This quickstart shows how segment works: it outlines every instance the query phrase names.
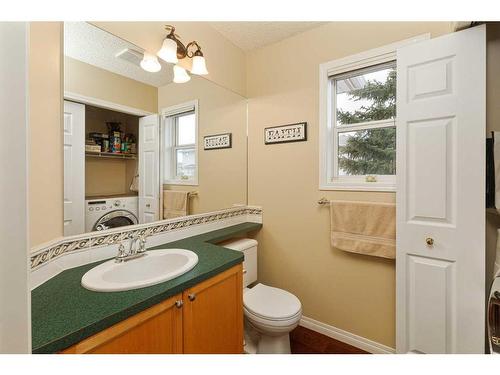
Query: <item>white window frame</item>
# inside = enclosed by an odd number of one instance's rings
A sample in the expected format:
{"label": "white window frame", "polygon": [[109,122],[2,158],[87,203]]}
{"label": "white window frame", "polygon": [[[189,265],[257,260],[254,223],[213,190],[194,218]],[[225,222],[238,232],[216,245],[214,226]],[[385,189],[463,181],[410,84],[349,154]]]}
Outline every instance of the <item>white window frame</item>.
{"label": "white window frame", "polygon": [[[199,138],[198,133],[198,122],[199,118],[198,105],[198,99],[161,109],[161,119],[162,117],[160,135],[161,139],[160,152],[160,174],[161,172],[160,180],[162,184],[177,185],[198,186],[198,172],[199,168],[198,147]],[[167,164],[170,170],[177,170],[174,164],[175,158],[174,154],[177,149],[192,148],[194,145],[182,146],[168,145],[165,141],[166,135],[171,139],[176,136],[177,121],[173,120],[172,117],[188,112],[194,112],[195,116],[195,141],[194,146],[195,152],[195,172],[193,178],[187,179],[173,178],[169,178],[165,171]]]}
{"label": "white window frame", "polygon": [[[396,191],[396,176],[377,176],[377,182],[366,182],[365,176],[342,176],[336,177],[338,168],[338,160],[336,156],[338,147],[337,130],[335,124],[336,119],[332,109],[333,105],[332,90],[332,77],[357,70],[395,61],[397,49],[410,44],[430,39],[431,34],[427,33],[408,39],[339,59],[320,64],[319,69],[319,96],[320,100],[319,107],[319,186],[319,190],[342,190],[365,191]],[[395,125],[395,119],[367,122],[361,124],[345,125],[341,126],[342,131],[381,128]]]}

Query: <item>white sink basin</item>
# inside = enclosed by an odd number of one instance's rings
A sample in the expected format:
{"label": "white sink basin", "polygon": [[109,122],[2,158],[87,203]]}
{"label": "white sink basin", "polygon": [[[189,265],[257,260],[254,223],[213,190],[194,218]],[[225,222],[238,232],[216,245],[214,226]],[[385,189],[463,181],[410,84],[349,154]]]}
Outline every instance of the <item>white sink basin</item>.
{"label": "white sink basin", "polygon": [[83,275],[81,282],[82,286],[93,291],[106,292],[123,291],[141,288],[153,285],[167,281],[177,277],[191,270],[198,262],[198,257],[193,251],[182,249],[158,249],[160,250],[149,251],[142,257],[126,261],[127,262],[116,263],[114,259],[96,266]]}

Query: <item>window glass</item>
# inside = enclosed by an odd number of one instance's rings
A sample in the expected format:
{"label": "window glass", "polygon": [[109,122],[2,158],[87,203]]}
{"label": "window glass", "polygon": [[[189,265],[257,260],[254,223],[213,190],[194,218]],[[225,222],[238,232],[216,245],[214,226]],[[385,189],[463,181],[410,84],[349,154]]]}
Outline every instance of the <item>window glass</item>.
{"label": "window glass", "polygon": [[195,144],[195,140],[196,136],[195,131],[195,116],[194,112],[189,114],[182,115],[177,118],[177,145],[179,146]]}
{"label": "window glass", "polygon": [[195,148],[184,148],[182,149],[176,149],[176,175],[182,177],[193,177],[195,172],[196,167],[195,158]]}
{"label": "window glass", "polygon": [[396,71],[395,66],[385,64],[378,67],[363,70],[338,77],[334,79],[336,112],[336,122],[337,126],[354,124],[372,121],[394,119],[396,112]]}
{"label": "window glass", "polygon": [[338,132],[338,150],[337,154],[338,162],[338,176],[368,175],[394,175],[396,171],[396,131],[395,127],[367,129],[355,131]]}

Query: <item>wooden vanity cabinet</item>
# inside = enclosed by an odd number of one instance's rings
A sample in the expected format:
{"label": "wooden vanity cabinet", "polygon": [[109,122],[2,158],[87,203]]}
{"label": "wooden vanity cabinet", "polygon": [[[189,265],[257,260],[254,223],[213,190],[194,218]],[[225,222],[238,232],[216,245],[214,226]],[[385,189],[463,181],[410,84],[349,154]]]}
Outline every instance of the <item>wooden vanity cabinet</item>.
{"label": "wooden vanity cabinet", "polygon": [[187,290],[106,329],[62,351],[63,354],[154,354],[207,353],[242,354],[243,348],[242,264],[240,264],[192,287]]}
{"label": "wooden vanity cabinet", "polygon": [[183,353],[190,354],[217,353],[222,354],[243,354],[243,305],[242,294],[243,290],[242,271],[242,266],[238,265],[183,292]]}

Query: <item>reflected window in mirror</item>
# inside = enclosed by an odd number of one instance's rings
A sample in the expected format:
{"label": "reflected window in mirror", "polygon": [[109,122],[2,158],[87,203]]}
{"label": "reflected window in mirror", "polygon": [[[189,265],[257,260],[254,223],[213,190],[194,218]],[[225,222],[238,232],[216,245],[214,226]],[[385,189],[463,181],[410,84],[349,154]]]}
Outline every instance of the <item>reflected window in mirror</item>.
{"label": "reflected window in mirror", "polygon": [[197,161],[197,107],[196,103],[187,103],[184,105],[178,106],[163,111],[168,114],[164,116],[163,129],[163,134],[164,150],[163,154],[164,160],[164,175],[163,179],[165,184],[197,185],[198,166]]}

